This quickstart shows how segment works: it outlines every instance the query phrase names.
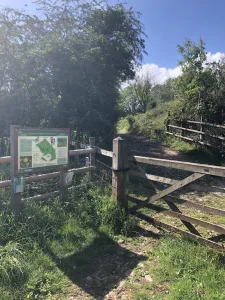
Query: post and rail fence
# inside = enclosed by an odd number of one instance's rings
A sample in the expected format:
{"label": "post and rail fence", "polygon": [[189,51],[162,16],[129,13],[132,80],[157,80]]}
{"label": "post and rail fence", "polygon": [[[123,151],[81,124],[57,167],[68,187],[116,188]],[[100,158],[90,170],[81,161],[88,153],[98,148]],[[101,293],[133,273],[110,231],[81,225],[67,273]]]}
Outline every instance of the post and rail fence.
{"label": "post and rail fence", "polygon": [[[105,156],[113,160],[109,165],[112,173],[112,195],[118,204],[126,210],[127,214],[131,214],[156,226],[172,232],[177,232],[194,241],[198,241],[223,251],[225,247],[217,242],[225,236],[225,227],[220,224],[216,224],[207,220],[207,218],[194,217],[182,212],[182,208],[177,206],[181,205],[189,208],[188,212],[192,210],[211,215],[225,217],[225,210],[217,206],[206,205],[198,201],[192,201],[190,198],[186,199],[182,195],[187,189],[197,191],[218,193],[225,194],[225,190],[223,187],[205,185],[201,180],[207,176],[224,179],[225,175],[225,167],[212,165],[208,165],[188,162],[139,156],[128,156],[125,139],[118,137],[113,140],[113,151],[109,151],[95,146],[95,139],[90,137],[89,144],[86,149],[69,150],[70,157],[76,158],[80,155],[89,155],[90,159],[87,165],[82,167],[49,173],[29,176],[24,178],[26,183],[36,182],[52,178],[60,178],[60,190],[45,194],[32,197],[25,199],[21,199],[21,193],[17,198],[12,200],[12,210],[16,212],[20,211],[22,201],[27,200],[46,199],[57,196],[61,196],[62,200],[67,200],[69,187],[65,180],[65,174],[72,173],[77,174],[88,173],[91,178],[96,169],[96,156]],[[146,213],[146,210],[167,216],[180,221],[182,228],[165,222],[161,219]],[[179,170],[182,174],[182,178],[174,179],[174,172],[163,172],[164,176],[157,174],[149,174],[158,168],[173,170]],[[215,236],[205,237],[199,228],[203,228],[209,231],[219,233]],[[0,157],[0,165],[13,163],[9,155],[5,157]],[[11,180],[0,181],[0,188],[6,188],[11,186]],[[140,198],[136,195],[146,196],[146,199]],[[165,174],[171,174],[171,178],[165,176]],[[146,172],[145,166],[152,166],[148,168]],[[144,213],[141,209],[145,209]],[[157,203],[161,201],[160,205]]]}
{"label": "post and rail fence", "polygon": [[182,120],[178,121],[173,124],[169,117],[166,122],[166,134],[184,140],[188,142],[195,143],[204,146],[215,148],[224,149],[225,143],[225,126],[221,125],[204,122],[189,120]]}

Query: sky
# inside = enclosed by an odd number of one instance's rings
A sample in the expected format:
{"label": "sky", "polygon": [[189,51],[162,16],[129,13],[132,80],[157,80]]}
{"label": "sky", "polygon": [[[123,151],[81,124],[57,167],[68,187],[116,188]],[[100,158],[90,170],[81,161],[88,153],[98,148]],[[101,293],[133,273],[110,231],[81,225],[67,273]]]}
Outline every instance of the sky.
{"label": "sky", "polygon": [[[135,0],[121,0],[126,6],[131,7],[136,11],[141,13],[141,20],[145,28],[145,32],[147,36],[146,41],[146,50],[149,54],[144,56],[142,72],[151,72],[158,82],[162,82],[170,77],[175,77],[179,75],[181,71],[177,64],[180,58],[177,49],[177,44],[183,44],[186,37],[197,43],[200,37],[205,41],[208,54],[208,60],[218,60],[225,52],[225,0]],[[29,12],[35,12],[34,8],[31,0],[0,0],[0,5],[21,8],[26,4]],[[108,0],[108,4],[116,4],[119,0]]]}

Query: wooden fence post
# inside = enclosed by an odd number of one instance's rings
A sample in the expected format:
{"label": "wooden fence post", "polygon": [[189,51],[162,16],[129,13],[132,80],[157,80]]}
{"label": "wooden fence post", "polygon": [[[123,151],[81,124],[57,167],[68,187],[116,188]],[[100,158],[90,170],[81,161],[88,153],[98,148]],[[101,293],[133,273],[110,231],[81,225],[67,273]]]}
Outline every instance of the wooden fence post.
{"label": "wooden fence post", "polygon": [[[74,158],[75,168],[79,168],[79,156],[75,156]],[[75,146],[75,150],[76,150],[80,149],[80,145],[79,142],[75,141],[75,145],[73,146]]]}
{"label": "wooden fence post", "polygon": [[17,215],[19,215],[19,214],[21,210],[21,203],[22,205],[21,198],[21,192],[17,192],[15,189],[15,180],[19,179],[18,178],[18,175],[15,170],[16,164],[18,160],[18,155],[17,150],[18,144],[18,140],[16,140],[16,136],[15,133],[17,129],[18,131],[19,126],[13,125],[11,125],[10,128],[10,144],[11,144],[10,148],[10,152],[11,158],[10,157],[11,171],[11,200],[10,207],[11,211]]}
{"label": "wooden fence post", "polygon": [[65,180],[66,173],[69,171],[66,169],[61,169],[60,172],[60,179],[59,183],[60,187],[60,194],[62,202],[64,202],[68,201],[68,185],[66,183],[66,178]]}
{"label": "wooden fence post", "polygon": [[116,201],[120,206],[126,210],[128,209],[127,191],[128,171],[128,158],[126,149],[125,140],[120,137],[113,139],[113,150],[112,171],[112,194]]}
{"label": "wooden fence post", "polygon": [[[96,154],[94,153],[90,153],[90,166],[95,166],[96,164]],[[89,137],[89,145],[92,147],[94,147],[96,143],[95,138],[96,137]],[[90,177],[91,182],[93,178],[92,174],[92,172],[91,170],[89,174],[90,176]]]}

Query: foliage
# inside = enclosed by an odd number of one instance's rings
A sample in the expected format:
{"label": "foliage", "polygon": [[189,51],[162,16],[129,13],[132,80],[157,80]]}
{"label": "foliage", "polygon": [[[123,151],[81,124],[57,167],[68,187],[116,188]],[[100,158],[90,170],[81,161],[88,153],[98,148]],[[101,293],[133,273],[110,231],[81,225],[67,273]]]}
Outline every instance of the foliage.
{"label": "foliage", "polygon": [[[183,46],[178,45],[178,50],[182,57],[180,64],[182,71],[182,75],[177,78],[177,88],[181,99],[183,99],[182,114],[183,118],[200,120],[201,116],[205,120],[203,121],[222,124],[225,120],[225,112],[224,101],[225,91],[224,87],[225,81],[225,63],[223,59],[218,62],[213,62],[211,63],[207,62],[207,53],[206,53],[204,41],[200,39],[198,45],[188,40],[186,40]],[[181,114],[181,110],[178,114]]]}
{"label": "foliage", "polygon": [[210,250],[206,247],[198,244],[196,245],[181,238],[173,237],[168,237],[163,240],[160,245],[155,254],[157,255],[159,261],[159,265],[156,269],[158,276],[159,283],[170,281],[170,286],[168,299],[216,299],[214,300],[224,299],[225,279],[224,256]]}
{"label": "foliage", "polygon": [[155,108],[149,111],[144,114],[139,114],[135,116],[128,116],[122,119],[118,122],[117,127],[118,132],[124,132],[122,133],[132,132],[137,133],[149,139],[164,141],[166,137],[165,132],[165,123],[169,110],[172,115],[172,113],[180,103],[177,99],[176,101],[172,101],[165,103],[161,103]]}
{"label": "foliage", "polygon": [[151,101],[151,96],[152,84],[150,76],[147,75],[143,76],[140,74],[138,74],[138,69],[135,71],[137,72],[135,78],[131,82],[128,87],[127,87],[121,91],[118,105],[121,112],[126,115],[129,114],[134,115],[138,113],[145,113],[150,105]]}
{"label": "foliage", "polygon": [[157,84],[154,86],[153,87],[151,93],[152,101],[156,104],[163,102],[166,102],[174,100],[176,96],[176,90],[175,79],[170,78],[167,80],[162,84]]}
{"label": "foliage", "polygon": [[78,135],[85,134],[101,136],[109,131],[116,119],[116,104],[120,82],[128,79],[132,79],[134,75],[134,62],[138,63],[142,58],[142,52],[144,48],[143,27],[139,20],[139,15],[121,4],[110,6],[104,1],[97,1],[59,0],[53,2],[49,0],[36,0],[38,15],[29,15],[24,12],[7,8],[1,10],[0,15],[0,77],[1,81],[0,104],[0,129],[7,134],[11,123],[26,126],[39,126],[68,127],[74,130]]}

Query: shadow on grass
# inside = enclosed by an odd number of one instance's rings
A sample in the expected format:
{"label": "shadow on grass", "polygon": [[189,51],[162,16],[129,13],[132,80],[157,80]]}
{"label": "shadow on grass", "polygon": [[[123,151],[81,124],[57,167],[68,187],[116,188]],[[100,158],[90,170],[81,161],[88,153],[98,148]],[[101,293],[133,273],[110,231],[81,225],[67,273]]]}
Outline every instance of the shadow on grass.
{"label": "shadow on grass", "polygon": [[129,272],[136,267],[139,262],[148,259],[144,256],[126,249],[125,246],[118,244],[114,241],[104,232],[98,232],[92,243],[82,250],[64,258],[60,259],[48,248],[48,253],[59,268],[67,275],[70,280],[88,294],[96,299],[101,299],[117,286],[121,280],[127,277]]}

